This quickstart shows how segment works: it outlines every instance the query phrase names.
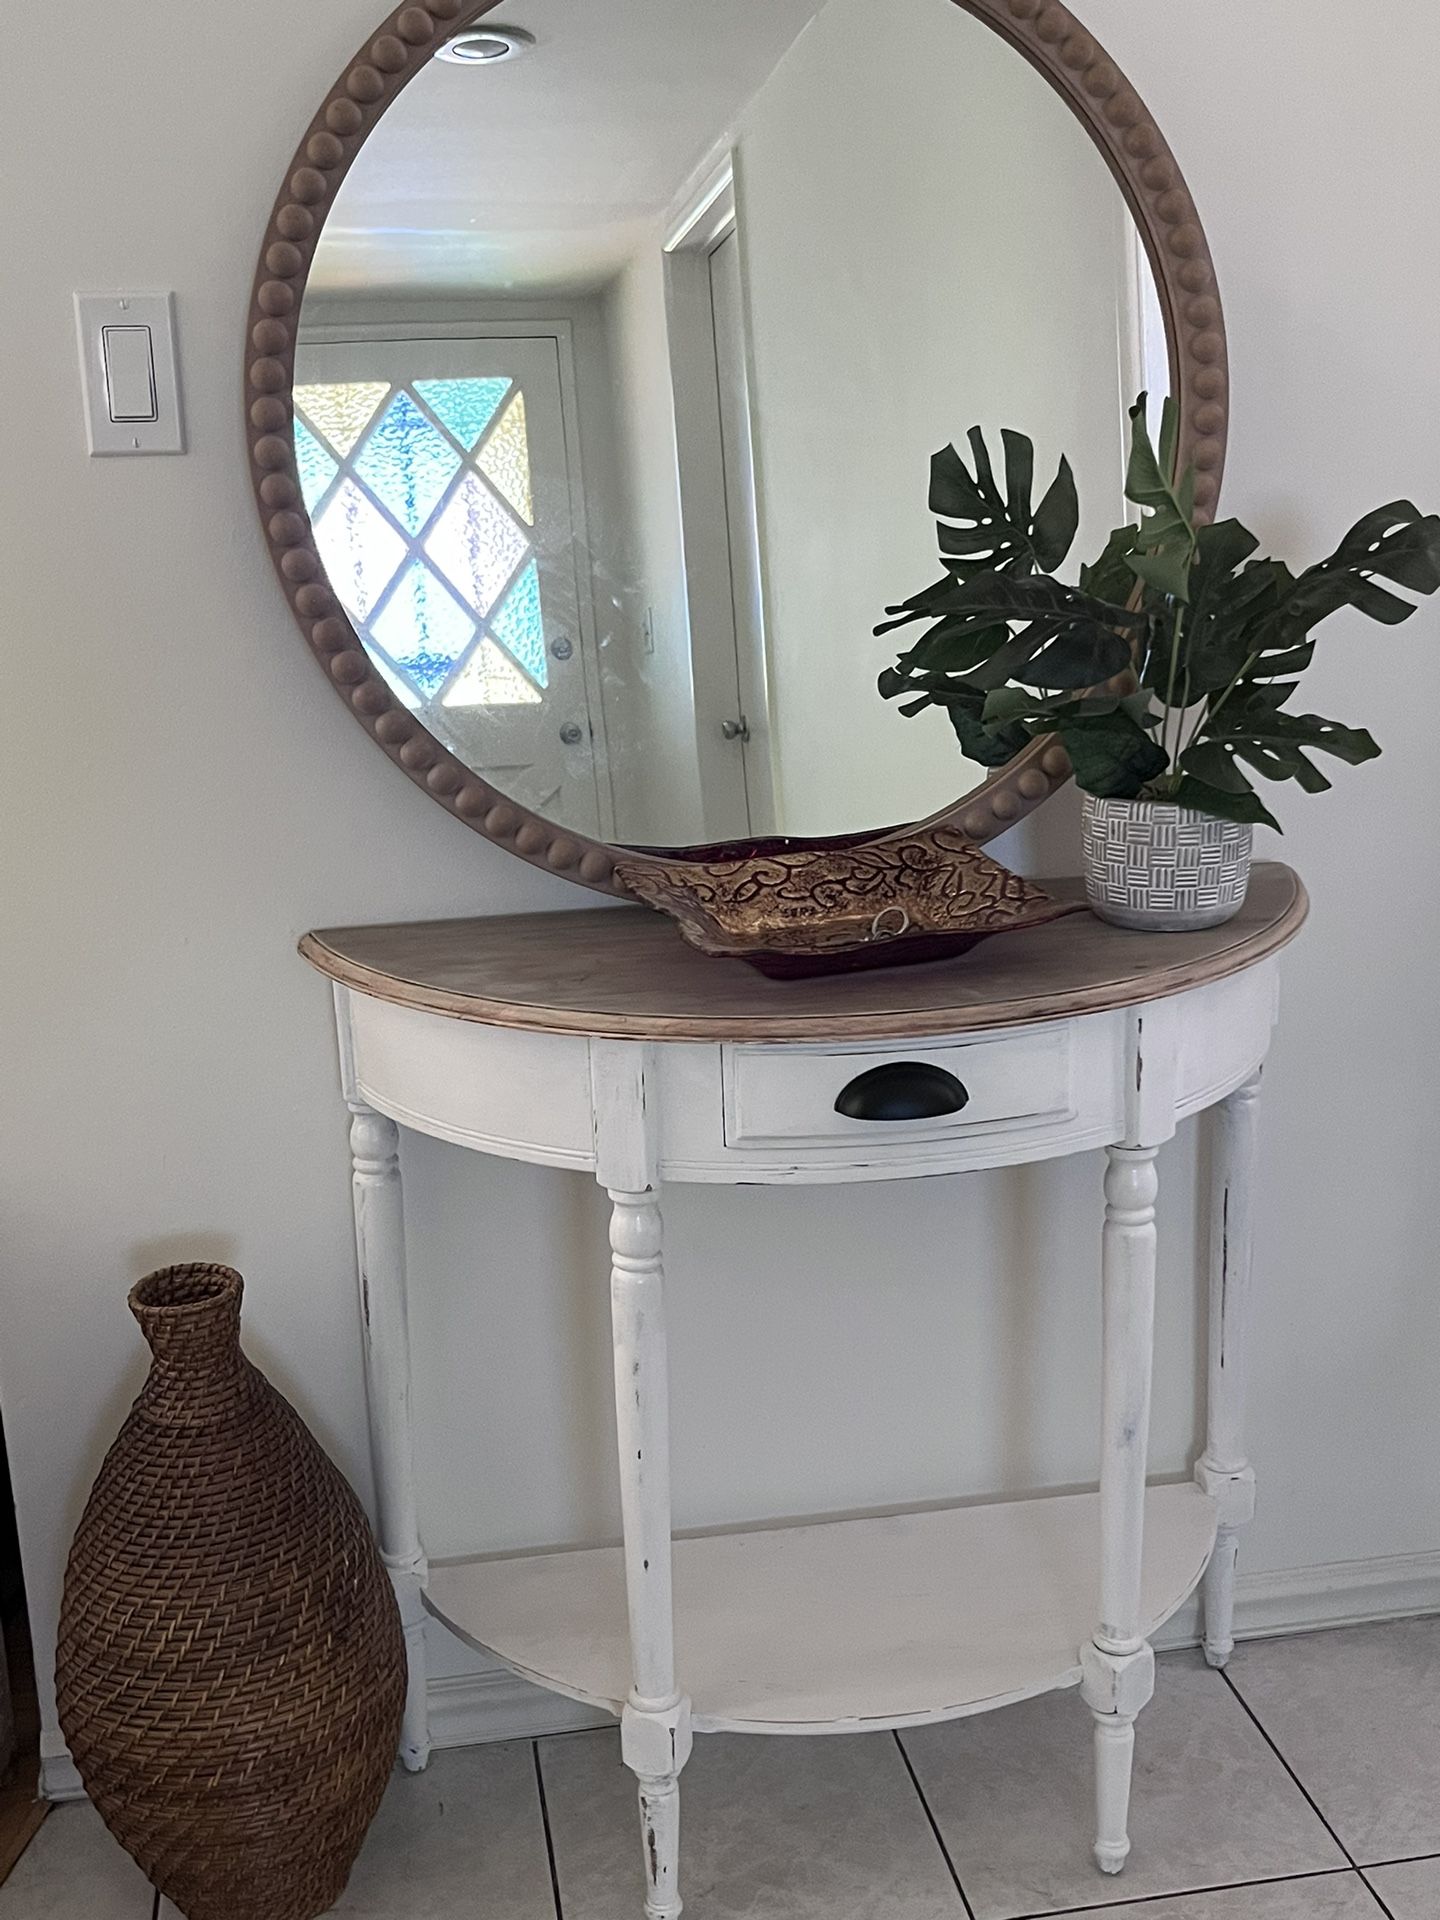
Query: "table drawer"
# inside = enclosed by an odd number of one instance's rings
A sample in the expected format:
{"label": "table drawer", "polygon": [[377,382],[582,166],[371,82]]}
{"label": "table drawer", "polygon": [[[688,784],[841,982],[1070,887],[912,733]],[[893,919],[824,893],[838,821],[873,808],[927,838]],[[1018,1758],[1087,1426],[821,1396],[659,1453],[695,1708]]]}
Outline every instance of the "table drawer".
{"label": "table drawer", "polygon": [[1073,1111],[1070,1027],[1059,1023],[1053,1028],[971,1042],[921,1043],[882,1050],[870,1047],[812,1049],[730,1046],[722,1051],[725,1145],[734,1149],[801,1146],[849,1148],[864,1140],[905,1142],[954,1138],[1039,1119],[1063,1119]]}

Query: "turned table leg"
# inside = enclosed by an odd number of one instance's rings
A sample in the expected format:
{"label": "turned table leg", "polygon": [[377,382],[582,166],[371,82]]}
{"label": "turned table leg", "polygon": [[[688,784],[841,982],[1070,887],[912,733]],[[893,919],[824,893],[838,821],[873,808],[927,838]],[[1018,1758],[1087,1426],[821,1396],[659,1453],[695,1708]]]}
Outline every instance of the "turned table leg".
{"label": "turned table leg", "polygon": [[1156,1148],[1109,1149],[1103,1251],[1104,1331],[1100,1621],[1092,1641],[1082,1650],[1082,1693],[1094,1716],[1097,1813],[1096,1861],[1105,1873],[1119,1873],[1129,1853],[1128,1818],[1136,1718],[1154,1693],[1154,1658],[1142,1632],[1141,1592],[1147,1452],[1150,1411],[1156,1256]]}
{"label": "turned table leg", "polygon": [[591,1046],[597,1120],[597,1171],[611,1198],[611,1296],[615,1394],[632,1672],[631,1690],[622,1715],[622,1755],[638,1782],[648,1920],[677,1920],[683,1908],[678,1889],[679,1779],[692,1748],[690,1705],[676,1681],[672,1587],[668,1371],[661,1218],[646,1080],[646,1051],[639,1047],[601,1041]]}
{"label": "turned table leg", "polygon": [[1215,1110],[1209,1224],[1209,1335],[1207,1444],[1196,1470],[1197,1483],[1218,1503],[1220,1524],[1215,1552],[1205,1576],[1203,1598],[1205,1655],[1211,1666],[1223,1669],[1232,1654],[1238,1533],[1254,1516],[1255,1475],[1246,1457],[1244,1437],[1246,1330],[1252,1266],[1252,1211],[1261,1077],[1259,1071]]}
{"label": "turned table leg", "polygon": [[664,1318],[661,1214],[654,1193],[612,1190],[612,1312],[616,1399],[633,1684],[622,1718],[622,1755],[638,1779],[646,1880],[645,1912],[649,1920],[675,1920],[683,1908],[678,1892],[679,1778],[690,1749],[689,1705],[676,1686],[673,1641],[666,1331]]}
{"label": "turned table leg", "polygon": [[400,1754],[406,1769],[417,1771],[426,1767],[430,1753],[426,1692],[424,1587],[427,1567],[419,1535],[413,1469],[410,1370],[401,1178],[398,1157],[398,1130],[393,1121],[350,1097],[354,1211],[369,1428],[381,1554],[393,1584],[403,1624],[408,1660],[408,1678]]}

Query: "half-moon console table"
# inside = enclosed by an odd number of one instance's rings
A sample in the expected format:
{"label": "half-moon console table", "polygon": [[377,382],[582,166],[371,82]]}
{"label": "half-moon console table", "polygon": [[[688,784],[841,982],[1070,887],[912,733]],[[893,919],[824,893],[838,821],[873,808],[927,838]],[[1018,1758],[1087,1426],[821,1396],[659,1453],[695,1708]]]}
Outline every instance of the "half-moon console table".
{"label": "half-moon console table", "polygon": [[[311,933],[301,952],[335,983],[344,1095],[351,1112],[356,1222],[381,1544],[400,1599],[412,1661],[403,1758],[414,1769],[428,1759],[422,1643],[425,1608],[529,1680],[615,1715],[640,1792],[647,1916],[678,1916],[679,1782],[695,1732],[834,1733],[942,1722],[1077,1684],[1095,1717],[1099,1866],[1113,1874],[1125,1863],[1135,1720],[1154,1692],[1150,1637],[1203,1580],[1208,1658],[1219,1666],[1230,1656],[1237,1530],[1253,1515],[1254,1482],[1242,1439],[1243,1342],[1258,1083],[1277,1010],[1278,955],[1305,921],[1306,893],[1287,868],[1259,867],[1241,917],[1207,934],[1138,936],[1078,915],[939,965],[790,985],[690,951],[663,919],[631,908]],[[660,1186],[666,1180],[729,1184],[866,1182],[991,1168],[1106,1150],[1100,1492],[672,1540]],[[612,1198],[612,1310],[624,1546],[426,1565],[413,1487],[398,1126],[489,1154],[593,1173]],[[1192,1482],[1147,1487],[1158,1150],[1188,1115],[1218,1108],[1211,1218],[1208,1437]]]}

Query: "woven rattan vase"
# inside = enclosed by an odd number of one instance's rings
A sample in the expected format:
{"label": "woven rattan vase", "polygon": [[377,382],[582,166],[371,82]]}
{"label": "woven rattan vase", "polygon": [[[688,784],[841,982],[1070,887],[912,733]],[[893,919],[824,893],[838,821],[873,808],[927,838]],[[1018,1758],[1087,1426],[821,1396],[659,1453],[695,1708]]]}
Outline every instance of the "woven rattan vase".
{"label": "woven rattan vase", "polygon": [[86,1787],[111,1832],[188,1920],[311,1920],[338,1900],[396,1758],[405,1685],[405,1649],[393,1593],[359,1502],[292,1408],[245,1358],[238,1343],[242,1279],[222,1266],[167,1268],[136,1285],[129,1301],[154,1355],[148,1380],[102,1466],[77,1532],[67,1569],[58,1650],[59,1719]]}

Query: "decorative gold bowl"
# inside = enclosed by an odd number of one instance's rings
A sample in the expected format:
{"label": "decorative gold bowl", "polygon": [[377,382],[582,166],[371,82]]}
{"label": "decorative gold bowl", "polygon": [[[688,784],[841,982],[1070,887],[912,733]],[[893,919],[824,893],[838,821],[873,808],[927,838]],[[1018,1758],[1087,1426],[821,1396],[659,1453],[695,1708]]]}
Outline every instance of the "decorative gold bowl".
{"label": "decorative gold bowl", "polygon": [[616,861],[616,873],[636,898],[676,920],[686,941],[709,955],[743,959],[771,977],[794,978],[928,961],[961,954],[991,935],[1042,925],[1082,908],[1053,900],[1040,889],[989,858],[954,830],[941,826],[862,846],[789,847],[785,842],[759,843],[751,850],[709,849],[687,859]]}

